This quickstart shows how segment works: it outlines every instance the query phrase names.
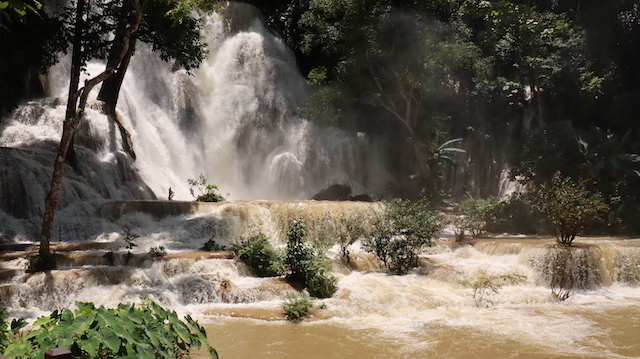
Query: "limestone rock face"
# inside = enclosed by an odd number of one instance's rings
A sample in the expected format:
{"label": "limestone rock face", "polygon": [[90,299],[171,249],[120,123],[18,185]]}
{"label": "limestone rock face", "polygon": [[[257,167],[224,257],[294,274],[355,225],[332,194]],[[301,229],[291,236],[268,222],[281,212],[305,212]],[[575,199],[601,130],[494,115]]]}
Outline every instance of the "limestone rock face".
{"label": "limestone rock face", "polygon": [[[27,102],[16,110],[11,116],[0,121],[0,223],[0,242],[12,242],[19,233],[24,235],[22,239],[32,239],[38,232],[44,210],[44,202],[49,189],[64,113],[63,101],[43,100]],[[119,133],[112,130],[112,125],[99,110],[87,109],[87,116],[76,133],[75,146],[75,165],[64,167],[63,187],[58,205],[59,211],[72,206],[78,206],[74,213],[68,213],[67,218],[78,217],[79,212],[93,214],[97,204],[107,200],[156,199],[155,195],[139,175],[129,154],[123,150]],[[64,232],[64,224],[58,223],[57,227]]]}

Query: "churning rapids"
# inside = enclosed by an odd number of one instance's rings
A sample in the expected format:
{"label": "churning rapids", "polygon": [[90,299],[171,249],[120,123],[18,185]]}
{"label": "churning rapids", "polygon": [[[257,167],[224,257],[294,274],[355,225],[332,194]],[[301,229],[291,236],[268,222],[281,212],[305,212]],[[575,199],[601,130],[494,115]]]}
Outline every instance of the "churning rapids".
{"label": "churning rapids", "polygon": [[[316,126],[296,116],[293,110],[305,100],[308,91],[289,50],[243,7],[234,9],[232,33],[217,15],[205,20],[211,58],[191,76],[164,63],[141,45],[124,84],[118,108],[120,120],[131,135],[136,161],[125,151],[121,134],[93,103],[76,143],[80,167],[66,172],[61,208],[57,215],[53,247],[61,256],[60,268],[47,274],[25,274],[26,254],[36,249],[30,242],[36,238],[64,111],[67,77],[64,63],[51,70],[49,78],[51,98],[26,103],[0,123],[0,289],[0,305],[7,308],[11,316],[33,318],[81,300],[109,306],[149,297],[183,314],[192,313],[207,326],[211,343],[224,358],[627,358],[640,357],[640,239],[578,238],[578,245],[565,260],[573,270],[565,274],[577,286],[563,302],[551,295],[550,276],[556,255],[551,239],[510,238],[482,239],[460,248],[444,235],[421,255],[420,268],[406,276],[384,275],[376,261],[354,244],[349,266],[339,260],[336,247],[329,250],[339,289],[332,298],[316,301],[312,319],[295,325],[283,320],[279,303],[294,289],[280,279],[253,278],[246,267],[227,253],[197,251],[210,238],[223,245],[228,239],[265,232],[276,246],[284,245],[284,229],[290,218],[303,217],[313,236],[330,240],[341,215],[357,213],[365,220],[379,204],[354,202],[274,201],[306,198],[331,183],[351,183],[355,190],[375,194],[388,179],[384,157],[384,145],[364,136]],[[179,200],[191,200],[187,180],[202,173],[235,201],[216,204],[151,200],[165,197],[171,187]],[[474,298],[472,284],[482,276],[522,276],[523,280]],[[124,265],[126,229],[138,236],[130,265]],[[163,245],[170,253],[165,257],[151,259],[148,250]],[[115,251],[115,266],[106,265],[105,253]],[[101,64],[89,64],[89,73],[97,74]]]}
{"label": "churning rapids", "polygon": [[[290,218],[301,217],[308,223],[312,237],[332,238],[340,216],[358,213],[366,217],[377,204],[353,202],[317,202],[236,201],[216,204],[190,204],[186,202],[111,202],[102,207],[101,214],[112,227],[89,242],[56,243],[55,247],[62,256],[60,269],[47,274],[25,274],[26,259],[18,253],[6,252],[2,255],[0,301],[13,316],[35,317],[57,308],[72,305],[77,300],[112,306],[122,301],[138,301],[141,296],[150,297],[166,306],[198,317],[208,329],[210,340],[224,358],[509,358],[631,358],[640,355],[640,344],[637,340],[640,322],[640,239],[578,238],[579,245],[566,260],[573,270],[567,273],[577,287],[564,302],[552,297],[549,282],[556,251],[551,239],[504,238],[475,240],[471,245],[459,247],[446,238],[437,239],[434,245],[422,254],[420,268],[405,277],[383,274],[374,258],[354,246],[349,266],[339,260],[337,246],[329,250],[339,288],[332,298],[314,301],[313,318],[300,324],[291,324],[283,320],[280,305],[284,297],[295,290],[280,278],[254,278],[242,263],[223,252],[198,252],[204,242],[212,238],[221,244],[226,239],[264,231],[279,247],[284,244],[283,231]],[[472,285],[480,276],[521,275],[524,281],[474,299]],[[125,255],[123,228],[140,236],[129,266],[121,265]],[[169,250],[168,256],[154,259],[148,255],[149,248],[163,246]],[[110,250],[116,251],[115,266],[109,266],[103,255]]]}

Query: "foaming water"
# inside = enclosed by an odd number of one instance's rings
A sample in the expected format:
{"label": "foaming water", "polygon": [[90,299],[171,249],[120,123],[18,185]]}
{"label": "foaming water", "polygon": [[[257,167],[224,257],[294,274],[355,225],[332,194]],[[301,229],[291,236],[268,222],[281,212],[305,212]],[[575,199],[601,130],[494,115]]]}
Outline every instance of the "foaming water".
{"label": "foaming water", "polygon": [[[204,221],[224,217],[223,213],[239,216],[244,210],[224,210],[225,206],[218,205],[190,216],[141,219],[140,214],[124,214],[120,221],[149,224],[149,234],[136,227],[141,241],[129,266],[108,266],[96,251],[75,253],[77,257],[88,256],[87,260],[73,259],[87,265],[40,274],[18,274],[0,287],[0,300],[12,316],[23,315],[32,317],[60,307],[72,306],[76,299],[112,306],[122,301],[135,302],[144,295],[184,314],[191,313],[206,324],[212,345],[225,357],[294,357],[315,358],[326,352],[319,343],[333,343],[330,357],[347,358],[366,355],[389,358],[469,358],[521,357],[530,358],[631,358],[637,356],[639,348],[636,338],[640,316],[640,289],[634,281],[618,273],[637,260],[640,240],[598,239],[576,239],[576,245],[563,260],[579,267],[589,286],[575,286],[566,300],[560,301],[552,295],[549,268],[541,263],[553,261],[559,249],[552,239],[497,239],[476,241],[473,245],[457,247],[447,239],[438,239],[436,245],[422,254],[420,268],[405,276],[388,275],[375,266],[373,258],[362,252],[358,243],[350,249],[352,260],[362,260],[361,267],[337,265],[338,290],[331,298],[315,301],[311,319],[298,325],[284,323],[280,306],[286,295],[297,292],[281,278],[257,278],[238,260],[214,258],[206,252],[193,252]],[[168,242],[153,242],[152,228],[175,228],[167,237],[186,241],[170,249],[167,258],[154,258],[144,253],[149,245]],[[472,288],[481,279],[518,276],[517,282],[496,281],[496,291],[486,291],[479,301]],[[112,234],[101,250],[118,250],[119,234]],[[260,202],[256,206],[278,212],[290,204],[270,205]],[[18,269],[27,262],[16,258],[3,267]],[[182,237],[176,234],[179,226],[184,233]],[[314,202],[295,204],[312,206]],[[240,206],[251,207],[250,201]],[[347,207],[349,203],[333,205]]]}

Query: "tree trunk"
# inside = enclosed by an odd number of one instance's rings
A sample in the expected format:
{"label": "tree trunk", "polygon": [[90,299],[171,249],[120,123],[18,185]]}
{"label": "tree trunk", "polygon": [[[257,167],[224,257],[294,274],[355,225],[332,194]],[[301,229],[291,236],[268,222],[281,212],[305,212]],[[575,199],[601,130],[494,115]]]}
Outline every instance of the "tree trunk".
{"label": "tree trunk", "polygon": [[76,116],[76,110],[77,106],[79,81],[82,64],[82,37],[84,25],[85,0],[78,0],[76,12],[72,56],[70,80],[69,90],[62,137],[58,152],[54,165],[51,186],[45,201],[45,209],[41,231],[39,253],[41,257],[47,257],[50,253],[50,240],[57,201],[61,187],[63,167],[71,139],[69,136],[73,137],[73,131],[69,132],[71,130],[70,123]]}
{"label": "tree trunk", "polygon": [[131,4],[133,11],[130,17],[125,17],[120,19],[113,44],[107,62],[107,67],[114,68],[115,70],[114,74],[103,82],[97,98],[104,102],[103,110],[108,117],[117,124],[123,141],[124,150],[130,154],[133,159],[136,158],[130,134],[119,120],[116,113],[116,107],[123,81],[133,53],[137,39],[136,32],[142,21],[142,10],[144,4],[134,0]]}
{"label": "tree trunk", "polygon": [[[110,77],[117,68],[109,62],[104,72],[86,82],[84,87],[78,92],[79,73],[83,62],[81,51],[83,20],[85,0],[78,0],[73,48],[71,80],[69,96],[63,128],[63,132],[53,170],[51,186],[45,201],[45,210],[40,240],[39,254],[42,260],[50,256],[50,241],[54,218],[59,196],[62,186],[62,179],[64,162],[76,130],[83,116],[89,94],[96,85]],[[134,17],[124,33],[122,39],[122,45],[117,63],[121,62],[130,47],[130,40],[137,31],[142,21],[142,9],[139,0],[133,0],[134,8]],[[48,265],[56,265],[49,262]]]}
{"label": "tree trunk", "polygon": [[117,124],[123,141],[124,150],[135,160],[136,156],[133,148],[133,144],[129,133],[119,119],[116,112],[116,107],[121,87],[132,56],[136,41],[136,37],[131,35],[130,42],[131,43],[126,52],[117,66],[117,69],[112,76],[105,80],[99,92],[98,100],[104,101],[103,110],[110,120]]}

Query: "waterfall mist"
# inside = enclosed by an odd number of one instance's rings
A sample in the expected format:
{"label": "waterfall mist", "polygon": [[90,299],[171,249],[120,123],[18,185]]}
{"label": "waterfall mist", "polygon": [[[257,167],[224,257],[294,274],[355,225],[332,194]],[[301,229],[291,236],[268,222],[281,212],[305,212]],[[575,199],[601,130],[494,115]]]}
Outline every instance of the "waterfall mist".
{"label": "waterfall mist", "polygon": [[311,92],[296,67],[294,56],[282,41],[271,33],[258,18],[250,16],[255,10],[247,4],[232,4],[233,16],[244,20],[230,24],[217,13],[203,20],[210,56],[191,76],[182,70],[174,71],[172,64],[164,63],[151,53],[142,51],[137,56],[125,81],[119,109],[123,117],[129,121],[141,176],[159,197],[164,197],[170,186],[178,199],[192,199],[186,180],[204,174],[209,182],[219,186],[223,194],[229,193],[231,199],[293,199],[308,198],[331,183],[350,183],[356,191],[375,193],[380,190],[387,178],[380,147],[365,139],[334,128],[321,128],[296,115],[296,109],[304,104]]}

